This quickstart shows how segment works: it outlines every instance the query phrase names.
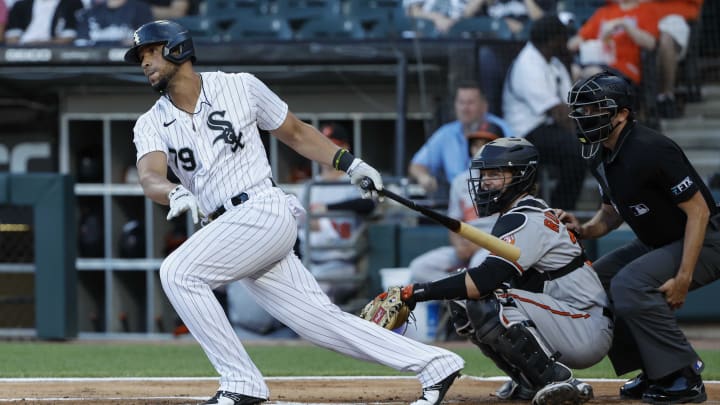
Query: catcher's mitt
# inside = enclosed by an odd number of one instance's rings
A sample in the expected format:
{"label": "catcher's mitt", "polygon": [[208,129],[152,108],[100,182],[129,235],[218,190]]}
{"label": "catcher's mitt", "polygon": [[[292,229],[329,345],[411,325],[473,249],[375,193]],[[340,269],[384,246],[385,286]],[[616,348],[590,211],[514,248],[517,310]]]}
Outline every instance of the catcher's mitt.
{"label": "catcher's mitt", "polygon": [[393,330],[405,324],[411,315],[412,309],[408,304],[402,301],[401,296],[402,291],[400,287],[390,287],[387,292],[381,293],[364,307],[359,317],[377,324],[387,329]]}

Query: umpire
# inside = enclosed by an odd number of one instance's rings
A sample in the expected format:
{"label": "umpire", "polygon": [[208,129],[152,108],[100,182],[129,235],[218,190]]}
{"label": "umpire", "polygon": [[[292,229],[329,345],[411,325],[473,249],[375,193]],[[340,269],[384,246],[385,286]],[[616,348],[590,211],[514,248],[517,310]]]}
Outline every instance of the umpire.
{"label": "umpire", "polygon": [[602,206],[592,219],[582,225],[571,213],[559,212],[560,218],[583,239],[596,239],[615,229],[624,221],[631,227],[638,238],[600,258],[593,265],[611,298],[616,318],[615,338],[609,356],[618,375],[642,368],[642,373],[619,388],[621,397],[627,399],[640,399],[648,403],[703,403],[707,397],[701,375],[703,363],[678,326],[673,311],[683,305],[688,292],[713,282],[720,276],[720,214],[712,195],[679,146],[669,138],[635,122],[633,88],[623,78],[604,72],[575,83],[569,94],[570,116],[575,120],[584,158],[591,161],[591,171],[601,186]]}

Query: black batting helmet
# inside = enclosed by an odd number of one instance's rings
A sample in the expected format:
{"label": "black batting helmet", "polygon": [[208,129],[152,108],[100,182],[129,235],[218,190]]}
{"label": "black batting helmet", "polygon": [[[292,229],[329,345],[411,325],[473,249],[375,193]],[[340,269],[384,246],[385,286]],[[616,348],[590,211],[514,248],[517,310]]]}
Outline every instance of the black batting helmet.
{"label": "black batting helmet", "polygon": [[164,20],[160,20],[144,24],[135,31],[133,37],[133,47],[128,50],[124,57],[125,61],[131,63],[140,63],[141,61],[137,50],[142,46],[163,43],[163,57],[167,60],[176,64],[182,63],[190,59],[193,63],[196,61],[193,42],[189,32],[186,28],[176,22]]}
{"label": "black batting helmet", "polygon": [[633,87],[626,79],[608,72],[602,72],[575,83],[568,95],[568,103],[571,110],[569,117],[575,120],[578,129],[577,136],[582,145],[582,156],[587,159],[591,158],[599,151],[600,143],[608,138],[613,129],[612,118],[623,108],[627,108],[632,115],[634,102]]}
{"label": "black batting helmet", "polygon": [[[532,143],[523,138],[499,138],[484,145],[471,161],[470,176],[468,182],[468,187],[474,203],[478,216],[484,217],[506,209],[521,194],[531,192],[536,181],[538,159],[539,155],[537,150]],[[483,188],[483,171],[491,169],[508,169],[512,171],[512,180],[501,189],[495,190],[487,190]]]}

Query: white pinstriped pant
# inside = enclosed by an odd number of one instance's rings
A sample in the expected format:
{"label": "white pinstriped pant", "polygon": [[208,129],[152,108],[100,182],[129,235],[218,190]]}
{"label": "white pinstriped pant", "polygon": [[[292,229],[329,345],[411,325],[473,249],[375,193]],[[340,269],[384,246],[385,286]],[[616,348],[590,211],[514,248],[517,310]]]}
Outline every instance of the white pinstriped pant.
{"label": "white pinstriped pant", "polygon": [[307,340],[322,347],[360,359],[377,362],[397,370],[416,373],[423,387],[435,384],[464,366],[462,358],[449,351],[409,339],[342,311],[329,300],[310,273],[292,251],[297,231],[296,221],[290,210],[284,193],[275,187],[250,196],[248,201],[230,210],[192,236],[163,261],[160,271],[160,278],[165,292],[176,311],[203,349],[220,376],[220,389],[260,398],[269,398],[269,391],[260,372],[249,357],[211,290],[241,278],[249,292],[266,311]]}

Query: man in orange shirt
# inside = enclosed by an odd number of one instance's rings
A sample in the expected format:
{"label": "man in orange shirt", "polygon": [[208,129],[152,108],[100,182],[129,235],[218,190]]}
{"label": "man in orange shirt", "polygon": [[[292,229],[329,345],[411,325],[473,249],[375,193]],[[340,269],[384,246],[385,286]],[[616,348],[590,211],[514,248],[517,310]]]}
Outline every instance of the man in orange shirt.
{"label": "man in orange shirt", "polygon": [[[636,85],[641,84],[641,49],[653,50],[656,46],[659,33],[658,24],[660,16],[651,4],[637,0],[615,0],[598,9],[579,30],[578,34],[568,41],[569,51],[576,52],[580,51],[581,67],[573,66],[573,74],[576,79],[588,77],[603,70],[609,69],[621,74],[632,81]],[[586,58],[591,52],[594,57]]]}
{"label": "man in orange shirt", "polygon": [[661,116],[668,118],[678,117],[678,111],[675,104],[674,90],[678,66],[678,62],[684,59],[687,52],[690,35],[690,27],[687,21],[697,21],[703,4],[703,0],[648,0],[661,16],[658,27],[660,32],[657,50],[660,85],[657,98],[658,102],[658,110]]}

